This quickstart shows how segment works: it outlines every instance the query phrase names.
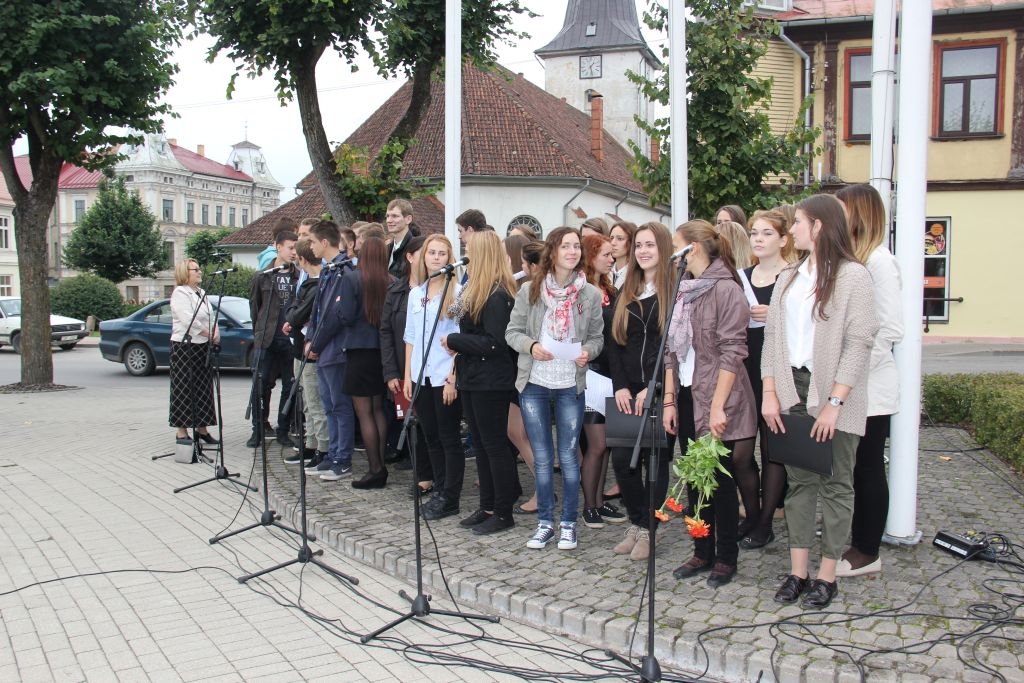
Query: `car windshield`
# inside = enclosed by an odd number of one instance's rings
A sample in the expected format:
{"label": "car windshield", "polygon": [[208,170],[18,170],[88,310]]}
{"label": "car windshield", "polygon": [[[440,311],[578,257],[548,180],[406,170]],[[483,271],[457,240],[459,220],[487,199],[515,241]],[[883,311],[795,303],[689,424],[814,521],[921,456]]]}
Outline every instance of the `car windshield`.
{"label": "car windshield", "polygon": [[245,300],[238,300],[224,299],[221,307],[224,313],[228,315],[243,326],[251,326],[252,322],[250,316],[249,302]]}
{"label": "car windshield", "polygon": [[21,299],[10,299],[8,300],[0,300],[0,310],[2,310],[5,316],[21,316]]}

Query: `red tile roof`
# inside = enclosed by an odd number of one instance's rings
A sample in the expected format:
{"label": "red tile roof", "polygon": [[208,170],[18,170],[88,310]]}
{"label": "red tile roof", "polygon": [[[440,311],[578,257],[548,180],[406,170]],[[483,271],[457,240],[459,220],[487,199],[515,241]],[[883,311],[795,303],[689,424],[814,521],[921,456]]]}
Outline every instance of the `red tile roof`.
{"label": "red tile roof", "polygon": [[[793,10],[773,15],[780,21],[791,21],[869,17],[874,14],[874,0],[793,0]],[[1003,5],[1019,4],[1019,0],[932,0],[933,11],[997,7]],[[922,0],[909,0],[917,2]]]}
{"label": "red tile roof", "polygon": [[100,181],[103,177],[102,173],[98,171],[90,171],[78,166],[65,162],[62,168],[59,179],[59,189],[89,189],[98,187]]}
{"label": "red tile roof", "polygon": [[187,169],[195,173],[222,178],[252,182],[252,178],[247,174],[237,170],[230,166],[213,160],[178,145],[169,144],[178,162],[182,164]]}
{"label": "red tile roof", "polygon": [[[321,192],[318,187],[313,187],[241,229],[237,230],[217,244],[223,245],[246,246],[258,245],[262,248],[271,242],[271,227],[278,217],[289,217],[297,221],[310,217],[318,217],[324,214],[327,209]],[[444,220],[444,208],[442,203],[432,196],[412,200],[415,223],[423,234],[443,232]]]}
{"label": "red tile roof", "polygon": [[[600,162],[591,154],[590,117],[523,78],[499,66],[487,72],[467,66],[463,71],[462,170],[463,176],[560,177],[591,178],[642,193],[642,189],[627,167],[633,156],[606,132],[603,140],[604,160]],[[442,178],[444,174],[444,83],[434,81],[431,104],[415,136],[418,142],[406,155],[402,177]],[[411,95],[411,83],[406,83],[344,142],[365,147],[375,155],[406,109]],[[315,187],[315,178],[312,173],[299,183],[299,187]]]}

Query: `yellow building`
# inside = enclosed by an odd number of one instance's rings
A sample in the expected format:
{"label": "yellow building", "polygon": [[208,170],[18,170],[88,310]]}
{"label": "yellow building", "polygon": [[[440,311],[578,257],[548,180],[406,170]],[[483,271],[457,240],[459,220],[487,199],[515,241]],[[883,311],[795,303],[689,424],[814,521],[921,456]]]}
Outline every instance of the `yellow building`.
{"label": "yellow building", "polygon": [[[924,338],[1024,341],[1024,318],[1015,302],[1020,289],[1024,233],[1020,225],[1024,202],[1024,2],[1013,0],[933,0],[933,53],[932,74],[896,74],[898,78],[931,78],[931,119],[920,124],[929,128],[927,222],[921,228],[922,247],[926,252],[924,304],[929,331]],[[868,182],[870,169],[872,2],[864,0],[793,0],[783,13],[774,14],[791,45],[775,40],[761,64],[758,75],[772,77],[777,97],[771,114],[785,124],[794,121],[808,78],[813,99],[812,124],[822,129],[821,151],[809,170],[830,191],[843,184]],[[893,179],[898,179],[899,148],[896,144]],[[807,65],[794,47],[799,47],[809,58]]]}

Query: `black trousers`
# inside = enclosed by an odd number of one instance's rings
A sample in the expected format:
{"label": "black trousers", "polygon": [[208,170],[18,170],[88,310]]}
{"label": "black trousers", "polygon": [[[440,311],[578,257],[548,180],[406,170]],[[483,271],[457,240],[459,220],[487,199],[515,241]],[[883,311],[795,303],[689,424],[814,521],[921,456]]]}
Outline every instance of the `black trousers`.
{"label": "black trousers", "polygon": [[503,517],[510,516],[517,493],[518,478],[516,461],[508,447],[507,426],[511,391],[484,391],[462,390],[461,395],[462,405],[469,428],[474,437],[472,446],[475,455],[479,478],[480,507]]}
{"label": "black trousers", "polygon": [[852,547],[873,558],[878,555],[881,541],[887,519],[889,504],[889,492],[884,457],[885,444],[890,432],[891,415],[880,415],[867,417],[865,433],[858,445],[853,475],[854,499],[854,509],[852,523]]}
{"label": "black trousers", "polygon": [[458,506],[461,495],[465,466],[465,457],[460,438],[460,425],[462,414],[459,397],[450,405],[445,405],[442,397],[443,387],[432,387],[427,380],[421,389],[414,407],[426,441],[428,455],[434,475],[435,489],[440,490],[448,504]]}
{"label": "black trousers", "polygon": [[274,339],[268,348],[257,351],[259,362],[258,370],[263,390],[262,401],[262,411],[254,409],[252,413],[252,424],[255,431],[260,420],[269,423],[271,393],[278,378],[282,379],[276,430],[278,434],[287,434],[290,423],[290,414],[284,410],[293,382],[293,357],[290,342]]}
{"label": "black trousers", "polygon": [[[731,454],[720,457],[720,461],[729,473],[716,472],[717,488],[709,501],[705,501],[706,506],[701,513],[701,519],[707,521],[711,528],[709,536],[699,539],[694,539],[695,556],[709,562],[716,560],[725,564],[736,566],[738,556],[738,532],[739,508],[735,478],[735,468]],[[698,497],[697,492],[691,488],[688,497],[688,502],[695,510]],[[731,451],[735,447],[736,441],[723,442]]]}

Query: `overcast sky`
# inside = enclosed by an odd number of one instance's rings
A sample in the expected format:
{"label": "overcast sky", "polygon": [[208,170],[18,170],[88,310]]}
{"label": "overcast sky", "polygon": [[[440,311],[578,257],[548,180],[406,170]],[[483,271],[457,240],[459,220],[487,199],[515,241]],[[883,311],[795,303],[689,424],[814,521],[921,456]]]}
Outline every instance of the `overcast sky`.
{"label": "overcast sky", "polygon": [[[226,85],[237,67],[226,57],[221,55],[212,64],[205,62],[206,52],[212,41],[207,35],[181,45],[176,54],[180,70],[165,100],[180,117],[165,120],[165,133],[181,146],[194,150],[201,144],[205,145],[205,156],[218,161],[226,161],[232,145],[246,138],[261,147],[273,175],[284,187],[282,202],[295,197],[293,186],[312,169],[301,130],[298,107],[293,101],[283,107],[278,103],[271,75],[252,80],[241,73],[231,100],[225,98]],[[321,58],[317,72],[321,110],[328,139],[333,143],[340,143],[402,85],[403,79],[385,80],[379,76],[367,58],[358,60],[359,70],[353,73],[350,66],[330,53]],[[514,45],[502,45],[498,47],[499,63],[543,87],[545,71],[532,52],[552,40],[563,24],[567,0],[523,0],[522,4],[539,15],[533,19],[519,17],[514,26],[532,36]],[[642,16],[647,1],[637,0],[638,16]],[[15,153],[26,153],[28,148],[18,144]]]}

